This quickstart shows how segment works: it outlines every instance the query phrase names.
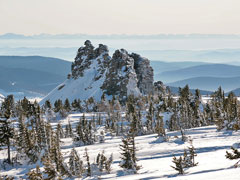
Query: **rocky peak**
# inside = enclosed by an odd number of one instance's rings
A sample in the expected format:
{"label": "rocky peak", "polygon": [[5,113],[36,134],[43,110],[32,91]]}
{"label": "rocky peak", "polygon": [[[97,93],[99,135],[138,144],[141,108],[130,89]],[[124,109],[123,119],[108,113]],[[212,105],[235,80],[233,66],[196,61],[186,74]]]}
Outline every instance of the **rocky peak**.
{"label": "rocky peak", "polygon": [[154,82],[154,89],[155,93],[160,94],[158,93],[165,94],[166,94],[167,88],[163,83],[162,81],[156,81],[158,82]]}
{"label": "rocky peak", "polygon": [[95,55],[95,57],[97,57],[101,55],[102,54],[108,54],[109,52],[108,47],[106,45],[100,44],[99,43],[99,47],[95,49],[94,53]]}
{"label": "rocky peak", "polygon": [[107,95],[114,95],[122,97],[126,97],[131,94],[137,95],[144,94],[148,94],[153,92],[153,70],[148,59],[144,58],[137,54],[130,54],[124,49],[119,49],[121,50],[116,50],[113,56],[109,65],[109,68],[106,75],[106,79],[103,84],[102,88]]}
{"label": "rocky peak", "polygon": [[82,47],[79,48],[74,62],[72,64],[72,75],[67,80],[48,95],[45,99],[50,99],[52,103],[59,98],[63,100],[67,98],[71,101],[77,98],[84,100],[93,97],[97,100],[100,100],[103,93],[108,97],[115,96],[124,101],[129,95],[133,95],[137,96],[141,95],[145,95],[153,92],[153,70],[151,67],[148,59],[144,58],[139,55],[134,53],[130,54],[124,49],[120,49],[115,51],[112,57],[109,56],[109,51],[106,45],[101,44],[95,49],[89,40],[87,40]]}
{"label": "rocky peak", "polygon": [[[94,49],[94,47],[89,40],[86,40],[84,44],[85,46],[80,47],[78,50],[75,60],[72,64],[72,76],[75,80],[76,79],[79,77],[83,77],[84,76],[84,72],[87,68],[88,70],[95,59],[96,60],[97,59],[99,66],[105,67],[105,69],[107,64],[108,64],[109,59],[110,59],[108,54],[109,52],[108,47],[104,45],[101,44],[100,43],[98,48]],[[108,61],[106,62],[102,61],[102,60],[99,61],[99,59],[101,59]],[[105,65],[100,65],[103,63]],[[98,57],[102,56],[101,57],[101,58]]]}

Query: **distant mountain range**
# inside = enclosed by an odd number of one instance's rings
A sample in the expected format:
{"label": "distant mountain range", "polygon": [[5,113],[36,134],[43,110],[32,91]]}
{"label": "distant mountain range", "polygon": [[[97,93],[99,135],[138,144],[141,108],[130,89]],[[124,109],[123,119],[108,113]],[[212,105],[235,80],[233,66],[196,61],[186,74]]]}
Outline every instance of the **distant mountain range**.
{"label": "distant mountain range", "polygon": [[6,92],[23,92],[22,96],[28,96],[45,95],[59,84],[65,79],[69,71],[70,73],[71,62],[66,61],[59,59],[46,57],[34,56],[25,57],[15,56],[0,56],[0,89]]}
{"label": "distant mountain range", "polygon": [[171,71],[166,71],[155,75],[155,78],[164,82],[164,83],[168,83],[186,79],[194,78],[199,77],[215,77],[219,79],[219,78],[234,77],[240,76],[240,66],[236,66],[223,64],[205,64],[203,65],[193,66],[191,67],[180,69],[175,70]]}
{"label": "distant mountain range", "polygon": [[[71,62],[56,58],[36,56],[0,56],[0,89],[4,92],[11,92],[20,96],[43,96],[47,94],[65,80],[67,75],[71,70]],[[209,64],[201,62],[173,62],[151,61],[151,65],[154,70],[154,79],[155,81],[159,80],[170,86],[174,93],[178,93],[178,87],[182,87],[188,84],[193,89],[201,89],[201,94],[211,94],[211,91],[215,91],[220,85],[227,92],[233,90],[236,94],[240,95],[240,70],[240,66],[236,66],[223,64]],[[5,95],[7,94],[0,91],[0,93]]]}
{"label": "distant mountain range", "polygon": [[240,87],[240,76],[238,77],[221,78],[213,77],[201,77],[191,78],[171,83],[167,83],[167,85],[177,87],[183,87],[188,84],[190,88],[195,89],[199,89],[211,91],[216,91],[220,85],[225,92],[231,91]]}
{"label": "distant mountain range", "polygon": [[200,62],[193,62],[189,61],[177,62],[173,62],[157,61],[151,61],[150,63],[154,70],[154,72],[155,80],[159,80],[163,81],[162,77],[161,76],[162,73],[165,72],[173,71],[181,69],[190,67],[195,66],[206,64],[208,63]]}
{"label": "distant mountain range", "polygon": [[[179,92],[179,87],[168,86],[170,89],[172,94],[178,94]],[[200,90],[200,94],[203,95],[210,95],[215,91],[212,91]],[[196,89],[190,89],[190,92],[193,94],[195,94]]]}
{"label": "distant mountain range", "polygon": [[[235,95],[240,96],[240,88],[238,88],[231,91],[231,93],[232,91]],[[228,93],[225,94],[228,95],[229,91]]]}
{"label": "distant mountain range", "polygon": [[184,34],[165,34],[145,35],[131,35],[123,34],[103,35],[98,35],[78,34],[58,34],[54,35],[50,34],[41,34],[28,36],[20,34],[9,33],[5,33],[7,34],[0,35],[0,39],[45,39],[43,38],[50,39],[62,39],[81,38],[85,39],[89,38],[93,38],[118,39],[127,38],[150,39],[183,39],[181,38],[188,39],[199,39],[205,38],[203,39],[210,38],[228,38],[233,39],[240,38],[240,35],[232,34]]}
{"label": "distant mountain range", "polygon": [[137,51],[137,53],[140,53],[149,58],[152,60],[164,61],[171,62],[181,62],[186,61],[199,62],[218,63],[236,65],[240,65],[240,49],[213,49],[209,50],[145,50]]}

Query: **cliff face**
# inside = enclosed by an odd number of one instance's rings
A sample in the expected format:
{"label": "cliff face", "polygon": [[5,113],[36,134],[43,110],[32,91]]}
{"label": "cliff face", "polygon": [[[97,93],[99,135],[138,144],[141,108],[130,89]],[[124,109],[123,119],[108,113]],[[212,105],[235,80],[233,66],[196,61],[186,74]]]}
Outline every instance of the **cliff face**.
{"label": "cliff face", "polygon": [[115,51],[112,57],[109,56],[109,51],[107,46],[101,44],[95,49],[89,40],[87,40],[82,47],[79,48],[74,62],[72,64],[72,70],[71,74],[65,82],[53,90],[49,95],[45,97],[43,101],[48,99],[53,102],[58,99],[66,100],[64,99],[68,98],[71,102],[75,99],[79,99],[84,100],[93,97],[97,100],[100,100],[103,93],[109,97],[113,96],[113,95],[123,99],[132,94],[136,96],[152,93],[153,89],[153,70],[147,58],[144,58],[137,54],[128,54],[127,50],[121,49]]}

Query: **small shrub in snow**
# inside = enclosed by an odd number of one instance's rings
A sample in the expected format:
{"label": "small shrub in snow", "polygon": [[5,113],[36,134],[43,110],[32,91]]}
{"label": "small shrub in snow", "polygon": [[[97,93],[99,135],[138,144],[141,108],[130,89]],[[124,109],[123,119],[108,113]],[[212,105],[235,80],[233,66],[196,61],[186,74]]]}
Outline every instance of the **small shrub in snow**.
{"label": "small shrub in snow", "polygon": [[178,158],[177,159],[174,155],[173,160],[172,162],[176,165],[174,166],[170,166],[173,168],[177,171],[180,173],[178,174],[184,174],[184,170],[183,163],[184,165],[183,160],[183,158],[181,156]]}
{"label": "small shrub in snow", "polygon": [[[231,148],[233,152],[231,153],[227,151],[226,152],[226,158],[231,160],[240,159],[240,151],[239,152],[236,148],[232,147]],[[239,167],[240,165],[239,166],[240,160],[235,164],[234,163],[234,167]]]}

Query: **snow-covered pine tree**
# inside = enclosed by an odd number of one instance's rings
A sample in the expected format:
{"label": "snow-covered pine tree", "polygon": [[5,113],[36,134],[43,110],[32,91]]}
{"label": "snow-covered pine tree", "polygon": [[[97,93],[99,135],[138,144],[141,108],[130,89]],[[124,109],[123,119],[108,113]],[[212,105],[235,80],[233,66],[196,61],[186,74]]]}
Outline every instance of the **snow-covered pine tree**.
{"label": "snow-covered pine tree", "polygon": [[46,155],[42,158],[42,160],[44,167],[44,173],[45,173],[47,177],[43,179],[46,180],[55,180],[59,179],[60,180],[62,179],[60,174],[57,172],[56,168],[52,162],[51,163],[51,159],[50,156]]}
{"label": "snow-covered pine tree", "polygon": [[152,133],[153,131],[154,117],[154,108],[153,103],[154,102],[150,101],[149,110],[148,108],[146,119],[147,117],[146,125],[148,133]]}
{"label": "snow-covered pine tree", "polygon": [[25,123],[25,119],[24,115],[21,114],[18,119],[18,128],[17,143],[17,149],[19,153],[21,153],[26,152],[26,148],[27,146],[26,141],[27,143],[26,136],[26,131],[27,131]]}
{"label": "snow-covered pine tree", "polygon": [[178,158],[177,159],[174,155],[173,160],[172,162],[176,165],[174,166],[170,166],[177,171],[178,171],[179,174],[184,174],[183,160],[181,156]]}
{"label": "snow-covered pine tree", "polygon": [[72,106],[72,110],[75,111],[83,112],[82,111],[83,109],[81,105],[81,100],[79,99],[74,99],[74,100],[71,105]]}
{"label": "snow-covered pine tree", "polygon": [[60,142],[60,138],[57,132],[55,132],[53,136],[53,138],[52,143],[53,141],[52,149],[50,150],[51,154],[51,159],[55,162],[56,166],[56,170],[61,173],[62,176],[67,175],[69,177],[71,177],[71,173],[70,173],[66,164],[64,161],[63,156],[61,152]]}
{"label": "snow-covered pine tree", "polygon": [[76,150],[73,148],[71,151],[68,164],[69,164],[69,168],[72,175],[79,177],[81,177],[85,170],[84,171],[83,162],[84,161],[80,160],[80,158]]}
{"label": "snow-covered pine tree", "polygon": [[108,173],[112,172],[111,171],[111,167],[113,160],[113,154],[111,154],[111,155],[107,161],[105,163],[105,168]]}
{"label": "snow-covered pine tree", "polygon": [[68,118],[68,123],[69,133],[69,137],[73,137],[73,132],[71,123],[69,119]]}
{"label": "snow-covered pine tree", "polygon": [[66,98],[64,104],[63,108],[67,111],[65,112],[70,112],[71,110],[71,106],[68,98]]}
{"label": "snow-covered pine tree", "polygon": [[29,171],[27,174],[27,179],[30,180],[43,180],[43,176],[40,170],[40,168],[37,164],[36,169],[35,171],[34,169]]}
{"label": "snow-covered pine tree", "polygon": [[100,143],[104,143],[105,141],[105,135],[104,131],[100,131],[99,141]]}
{"label": "snow-covered pine tree", "polygon": [[63,107],[63,105],[62,100],[59,99],[55,101],[54,106],[54,110],[55,112],[59,112]]}
{"label": "snow-covered pine tree", "polygon": [[156,114],[156,125],[155,130],[158,135],[159,136],[166,137],[166,135],[164,125],[163,118],[164,117],[160,116],[160,113],[159,110]]}
{"label": "snow-covered pine tree", "polygon": [[56,119],[56,115],[52,108],[51,102],[48,100],[46,102],[45,100],[44,108],[45,116],[47,120],[47,121],[51,122],[51,121]]}
{"label": "snow-covered pine tree", "polygon": [[92,170],[91,169],[90,158],[89,157],[87,148],[85,148],[84,158],[85,156],[87,163],[87,169],[86,167],[87,172],[87,176],[91,176]]}
{"label": "snow-covered pine tree", "polygon": [[107,160],[106,156],[104,155],[104,151],[100,154],[98,155],[100,155],[99,157],[98,166],[101,173],[104,169],[104,166]]}
{"label": "snow-covered pine tree", "polygon": [[59,134],[60,138],[64,138],[64,134],[61,123],[59,122],[57,126],[57,131]]}
{"label": "snow-covered pine tree", "polygon": [[0,118],[0,145],[2,144],[7,146],[8,150],[8,156],[7,161],[10,165],[11,161],[11,140],[14,136],[14,128],[12,126],[10,118],[11,116],[11,110],[9,109],[11,107],[8,107],[8,109],[5,110],[4,117]]}
{"label": "snow-covered pine tree", "polygon": [[128,133],[127,137],[123,138],[122,139],[122,145],[121,143],[120,148],[122,152],[119,154],[123,155],[121,157],[122,161],[120,163],[120,167],[122,167],[124,169],[132,171],[135,173],[140,169],[140,166],[137,165],[136,151],[135,142],[134,133]]}
{"label": "snow-covered pine tree", "polygon": [[188,147],[189,155],[191,162],[191,167],[196,166],[198,165],[198,161],[196,164],[195,159],[196,155],[197,156],[194,146],[193,147],[192,143],[190,147]]}

